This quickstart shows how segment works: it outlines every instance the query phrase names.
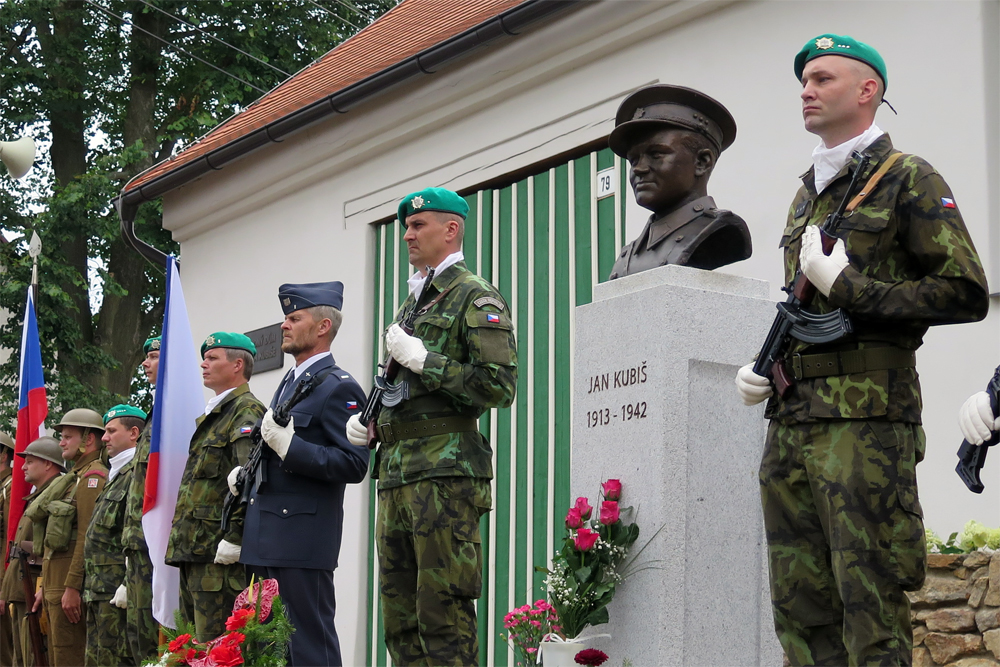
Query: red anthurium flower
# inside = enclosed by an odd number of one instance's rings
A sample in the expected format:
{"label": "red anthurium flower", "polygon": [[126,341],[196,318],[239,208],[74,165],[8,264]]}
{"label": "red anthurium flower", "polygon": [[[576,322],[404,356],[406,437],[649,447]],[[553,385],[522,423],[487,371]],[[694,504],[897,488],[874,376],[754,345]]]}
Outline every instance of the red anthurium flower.
{"label": "red anthurium flower", "polygon": [[600,516],[600,524],[609,525],[616,523],[619,519],[620,513],[618,503],[615,501],[603,501],[601,505]]}
{"label": "red anthurium flower", "polygon": [[255,611],[248,609],[238,609],[226,620],[226,629],[230,631],[236,630],[244,628],[249,620],[253,618]]}
{"label": "red anthurium flower", "polygon": [[605,499],[615,501],[620,500],[622,489],[622,485],[619,479],[610,479],[601,485]]}
{"label": "red anthurium flower", "polygon": [[584,528],[580,528],[574,538],[574,543],[577,550],[585,552],[590,550],[599,539],[599,535],[597,532]]}
{"label": "red anthurium flower", "polygon": [[573,509],[578,511],[583,520],[588,520],[591,516],[593,508],[589,505],[587,498],[583,497],[578,497]]}
{"label": "red anthurium flower", "polygon": [[565,521],[567,528],[574,529],[582,528],[584,520],[579,510],[575,507],[569,510]]}

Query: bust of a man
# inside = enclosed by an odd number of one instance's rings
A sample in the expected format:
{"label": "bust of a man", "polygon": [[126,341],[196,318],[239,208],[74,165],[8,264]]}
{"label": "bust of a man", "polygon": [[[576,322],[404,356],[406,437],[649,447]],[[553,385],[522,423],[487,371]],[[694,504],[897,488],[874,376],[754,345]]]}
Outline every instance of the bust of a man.
{"label": "bust of a man", "polygon": [[719,155],[735,141],[736,124],[728,110],[717,101],[693,89],[669,85],[653,85],[634,92],[623,101],[616,115],[616,126],[609,138],[610,149],[629,162],[631,183],[637,203],[653,213],[640,235],[622,249],[609,277],[614,279],[668,264],[675,264],[710,270],[748,258],[752,253],[750,233],[743,219],[729,211],[717,208],[707,191],[708,182]]}

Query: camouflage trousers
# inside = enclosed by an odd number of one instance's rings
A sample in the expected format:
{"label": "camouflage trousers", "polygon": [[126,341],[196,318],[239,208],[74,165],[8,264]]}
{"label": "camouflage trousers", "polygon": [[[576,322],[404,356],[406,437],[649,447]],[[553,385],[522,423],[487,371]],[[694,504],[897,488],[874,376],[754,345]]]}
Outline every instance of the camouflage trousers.
{"label": "camouflage trousers", "polygon": [[92,601],[87,604],[87,639],[84,666],[89,667],[107,667],[132,666],[137,664],[133,659],[126,635],[126,611],[106,601]]}
{"label": "camouflage trousers", "polygon": [[194,624],[196,631],[196,639],[201,642],[206,642],[216,638],[226,631],[225,624],[231,613],[237,595],[245,589],[247,585],[245,566],[241,564],[223,565],[212,563],[191,563],[185,562],[180,564],[180,609],[183,620]]}
{"label": "camouflage trousers", "polygon": [[922,513],[917,496],[915,466],[923,458],[924,438],[920,425],[879,421],[833,420],[816,423],[784,424],[771,421],[760,470],[761,495],[768,546],[772,604],[777,634],[791,665],[909,665],[912,661],[912,634],[908,599],[903,591],[919,589],[925,579],[926,555]]}
{"label": "camouflage trousers", "polygon": [[152,614],[152,565],[147,551],[130,551],[125,552],[127,560],[126,573],[126,627],[127,643],[134,664],[139,665],[146,659],[152,657],[157,653],[159,636],[159,626]]}
{"label": "camouflage trousers", "polygon": [[474,602],[482,593],[482,561],[479,520],[491,507],[490,480],[464,477],[447,477],[420,481],[400,487],[380,490],[376,532],[379,560],[379,580],[385,641],[394,665],[476,665],[479,661],[477,620]]}

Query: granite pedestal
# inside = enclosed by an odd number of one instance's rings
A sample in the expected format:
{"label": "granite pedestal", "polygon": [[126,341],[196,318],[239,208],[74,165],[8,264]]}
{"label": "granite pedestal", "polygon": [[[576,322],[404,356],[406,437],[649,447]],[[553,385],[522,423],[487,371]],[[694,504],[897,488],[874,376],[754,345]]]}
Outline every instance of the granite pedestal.
{"label": "granite pedestal", "polygon": [[762,406],[747,408],[739,400],[734,383],[736,371],[757,353],[776,310],[766,282],[683,267],[667,266],[595,286],[593,302],[576,309],[573,415],[572,494],[595,499],[603,479],[620,478],[624,486],[623,505],[636,507],[641,530],[638,547],[663,527],[639,561],[661,561],[622,583],[609,609],[611,622],[583,634],[610,633],[612,639],[597,639],[589,644],[608,653],[615,665],[628,658],[634,665],[782,665],[782,652],[773,631],[757,473],[766,430]]}

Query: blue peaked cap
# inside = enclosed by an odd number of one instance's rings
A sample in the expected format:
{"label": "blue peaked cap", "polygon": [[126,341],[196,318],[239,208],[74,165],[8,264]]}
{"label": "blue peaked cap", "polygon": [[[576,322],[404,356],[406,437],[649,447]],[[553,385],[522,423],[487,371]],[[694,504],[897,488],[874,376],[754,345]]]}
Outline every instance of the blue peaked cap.
{"label": "blue peaked cap", "polygon": [[330,282],[295,284],[284,284],[280,286],[278,295],[282,310],[285,315],[304,308],[323,305],[330,306],[338,310],[342,310],[344,285],[339,280]]}

